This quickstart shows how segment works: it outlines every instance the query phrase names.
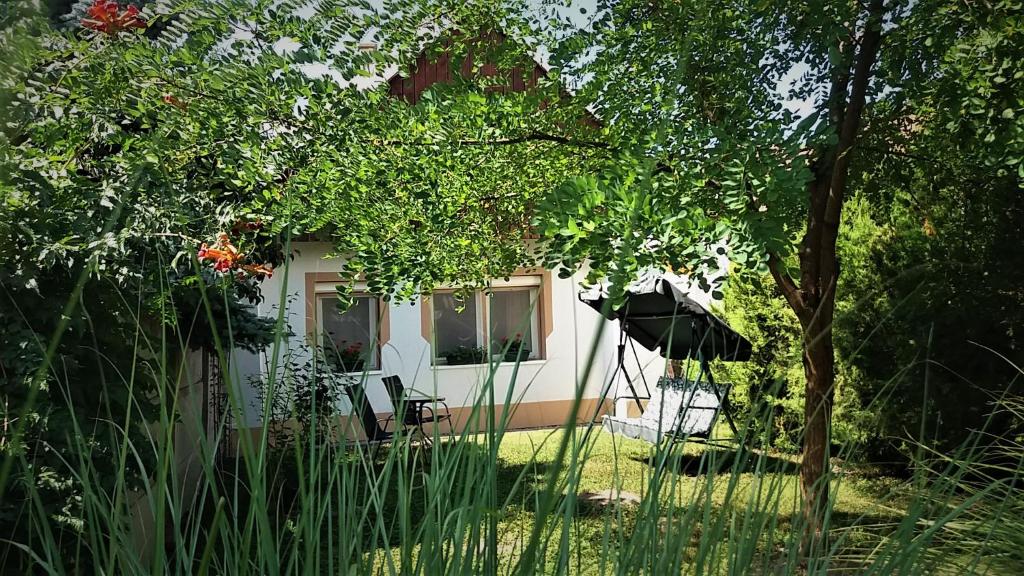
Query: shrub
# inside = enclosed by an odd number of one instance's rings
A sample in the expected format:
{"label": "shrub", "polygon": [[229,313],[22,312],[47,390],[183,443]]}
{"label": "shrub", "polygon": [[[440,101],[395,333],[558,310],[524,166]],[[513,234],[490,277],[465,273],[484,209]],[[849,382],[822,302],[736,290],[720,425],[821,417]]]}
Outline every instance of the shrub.
{"label": "shrub", "polygon": [[256,393],[255,407],[262,415],[266,415],[274,445],[281,448],[290,449],[297,443],[319,443],[338,437],[338,411],[345,396],[345,387],[355,385],[357,381],[345,373],[334,369],[326,362],[323,348],[314,350],[299,348],[287,352],[278,364],[276,377],[271,375],[269,366],[265,372],[250,378],[248,383]]}

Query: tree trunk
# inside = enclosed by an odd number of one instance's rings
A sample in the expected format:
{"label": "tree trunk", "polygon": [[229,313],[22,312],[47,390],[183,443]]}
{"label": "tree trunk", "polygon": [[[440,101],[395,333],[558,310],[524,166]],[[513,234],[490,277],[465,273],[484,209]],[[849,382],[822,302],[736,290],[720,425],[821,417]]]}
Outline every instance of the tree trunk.
{"label": "tree trunk", "polygon": [[805,424],[801,470],[801,490],[804,519],[806,523],[802,546],[805,556],[810,557],[822,551],[820,547],[827,546],[823,523],[829,497],[829,484],[830,428],[833,397],[834,371],[834,353],[830,326],[826,327],[804,345],[803,360],[806,380],[805,395]]}
{"label": "tree trunk", "polygon": [[[832,335],[835,301],[834,294],[838,273],[835,245],[837,228],[825,227],[817,236],[809,234],[804,243],[812,238],[817,249],[804,249],[801,254],[801,269],[805,279],[814,278],[815,282],[802,282],[800,289],[781,267],[777,259],[770,259],[770,269],[787,300],[799,319],[803,330],[803,361],[805,376],[805,417],[800,478],[804,527],[801,549],[804,557],[812,557],[827,548],[824,520],[829,502],[829,459],[831,414],[834,394],[834,349]],[[832,270],[828,281],[824,282],[818,274],[806,274],[812,266]],[[832,246],[831,250],[821,250],[821,245]]]}
{"label": "tree trunk", "polygon": [[801,472],[801,485],[804,525],[802,551],[807,558],[827,550],[825,518],[829,501],[829,455],[832,402],[834,393],[834,352],[832,336],[836,289],[840,271],[836,250],[847,181],[874,66],[882,40],[882,21],[885,10],[884,0],[871,0],[864,8],[864,23],[856,40],[839,38],[836,52],[839,56],[831,71],[831,87],[828,98],[829,123],[836,136],[835,144],[818,150],[811,167],[814,177],[808,185],[809,198],[807,228],[799,251],[800,277],[798,281],[791,277],[778,257],[770,254],[768,264],[772,275],[803,328],[803,359],[806,380],[805,415]]}

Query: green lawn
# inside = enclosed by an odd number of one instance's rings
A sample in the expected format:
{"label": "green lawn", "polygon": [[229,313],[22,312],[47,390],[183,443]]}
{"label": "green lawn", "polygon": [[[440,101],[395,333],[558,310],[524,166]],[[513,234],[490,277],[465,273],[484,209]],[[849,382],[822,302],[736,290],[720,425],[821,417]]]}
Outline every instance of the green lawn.
{"label": "green lawn", "polygon": [[[541,554],[545,560],[540,572],[612,573],[615,563],[661,572],[693,571],[699,565],[708,573],[727,573],[738,565],[759,566],[758,570],[786,572],[796,564],[797,537],[791,524],[798,519],[798,466],[794,457],[745,452],[690,443],[673,448],[668,454],[659,453],[651,445],[596,430],[584,441],[585,429],[577,429],[559,475],[554,508],[541,524]],[[497,504],[494,560],[499,567],[512,568],[527,547],[564,432],[558,429],[507,433],[499,444],[493,480]],[[900,520],[897,480],[841,475],[833,484],[832,537],[836,557],[861,556]],[[482,437],[432,448],[439,453],[420,456],[435,459],[424,467],[426,477],[434,474],[433,468],[452,457],[450,450],[461,447],[460,466],[475,467],[474,457],[490,463]],[[401,506],[412,506],[412,517],[430,516],[431,498],[426,487],[414,490]],[[387,546],[397,566],[419,555],[419,545],[412,551],[399,542],[403,535],[393,532]],[[458,500],[464,490],[480,490],[456,481],[450,498]],[[470,444],[481,447],[480,454],[468,457],[464,451]],[[391,508],[394,519],[404,517],[397,507]],[[469,484],[482,479],[468,471]],[[378,561],[388,554],[378,548]]]}
{"label": "green lawn", "polygon": [[985,566],[990,574],[1019,573],[1019,553],[1019,489],[1004,479],[971,485],[978,471],[974,461],[937,460],[935,470],[921,465],[910,478],[898,479],[868,475],[850,467],[834,471],[826,534],[816,549],[804,549],[798,462],[792,456],[754,451],[738,446],[713,448],[693,443],[656,447],[594,429],[577,428],[468,436],[439,440],[431,449],[402,437],[392,445],[374,448],[332,444],[276,452],[267,468],[225,476],[220,493],[245,497],[225,503],[225,512],[214,522],[215,511],[206,506],[193,525],[202,539],[215,527],[225,547],[224,568],[244,556],[262,567],[285,562],[321,573],[404,574],[720,574],[820,572],[892,574],[975,573]]}
{"label": "green lawn", "polygon": [[[793,457],[746,453],[744,457],[731,450],[689,443],[664,458],[662,475],[657,473],[658,455],[650,444],[599,431],[587,446],[591,447],[574,490],[578,501],[570,553],[600,572],[603,547],[632,539],[629,530],[656,529],[652,553],[658,555],[657,542],[673,530],[692,544],[683,553],[691,560],[706,559],[729,547],[729,542],[711,543],[701,532],[736,538],[729,528],[754,523],[768,515],[775,526],[763,526],[757,547],[774,546],[786,548],[799,497],[797,460]],[[510,482],[501,483],[498,490],[512,497],[503,519],[504,553],[514,556],[533,521],[533,489],[540,489],[557,453],[562,431],[533,431],[507,434],[498,450],[501,465],[512,470],[526,469],[529,485],[516,490]],[[896,523],[902,515],[894,506],[896,481],[888,478],[865,478],[846,476],[834,481],[833,527],[835,536],[853,547],[870,540],[871,529]],[[659,495],[657,507],[646,503],[655,489]],[[637,518],[650,513],[659,515],[658,521]],[[548,560],[563,552],[554,546]],[[734,552],[743,545],[733,541]]]}
{"label": "green lawn", "polygon": [[[700,443],[690,442],[681,446],[680,453],[671,455],[666,464],[681,499],[705,486],[709,467],[728,477],[734,470],[738,471],[739,484],[729,503],[744,508],[759,465],[762,474],[777,477],[781,483],[779,491],[791,496],[780,503],[783,510],[796,506],[799,457],[789,455],[774,455],[748,454],[749,461],[735,462],[736,452],[725,448],[710,448]],[[590,453],[584,465],[579,484],[579,492],[594,492],[617,490],[642,496],[647,493],[654,466],[655,449],[646,442],[613,435],[602,430],[595,432]],[[508,433],[501,442],[498,458],[507,466],[547,470],[555,457],[562,432],[558,430],[539,430]],[[850,475],[835,482],[836,498],[834,512],[845,516],[870,515],[895,516],[893,511],[879,503],[880,496],[893,488],[896,481],[890,478],[866,478]],[[723,505],[726,483],[715,483],[714,498],[716,504]]]}

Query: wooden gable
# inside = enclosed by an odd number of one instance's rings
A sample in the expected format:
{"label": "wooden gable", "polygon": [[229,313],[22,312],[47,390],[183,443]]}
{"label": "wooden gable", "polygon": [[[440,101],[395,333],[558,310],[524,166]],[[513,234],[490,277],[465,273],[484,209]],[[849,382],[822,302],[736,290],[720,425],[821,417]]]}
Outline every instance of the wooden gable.
{"label": "wooden gable", "polygon": [[[436,83],[452,82],[454,73],[467,78],[472,73],[475,63],[473,50],[469,52],[459,65],[457,73],[454,69],[451,53],[447,50],[442,50],[436,58],[430,59],[425,49],[416,59],[407,77],[397,74],[388,79],[390,94],[411,104],[416,104],[424,92]],[[499,76],[510,79],[510,84],[493,85],[488,91],[505,93],[512,92],[524,92],[536,86],[539,79],[546,75],[546,70],[536,62],[531,62],[532,66],[528,65],[514,67],[510,70],[499,70],[494,63],[484,63],[477,73],[483,76]],[[482,35],[481,41],[497,44],[504,42],[504,35],[497,33]]]}

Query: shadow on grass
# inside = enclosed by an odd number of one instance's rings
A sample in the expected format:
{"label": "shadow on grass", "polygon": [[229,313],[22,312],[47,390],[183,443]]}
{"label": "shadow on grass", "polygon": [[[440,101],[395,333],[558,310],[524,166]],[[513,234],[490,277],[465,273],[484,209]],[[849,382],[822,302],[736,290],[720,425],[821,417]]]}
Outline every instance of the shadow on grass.
{"label": "shadow on grass", "polygon": [[632,456],[633,460],[655,468],[664,461],[665,469],[684,476],[701,476],[709,474],[754,473],[779,474],[792,475],[798,472],[799,466],[790,460],[743,450],[712,448],[705,449],[698,454],[683,453],[681,450],[673,448],[669,455],[655,454],[645,457]]}
{"label": "shadow on grass", "polygon": [[[553,464],[545,460],[510,463],[481,442],[463,440],[453,443],[443,442],[420,452],[405,452],[400,446],[377,450],[371,460],[362,449],[348,447],[332,455],[320,478],[304,477],[295,465],[295,453],[278,453],[269,462],[262,477],[269,487],[263,490],[255,488],[241,459],[225,459],[221,467],[219,495],[229,495],[222,515],[242,519],[267,513],[274,540],[281,550],[290,550],[299,536],[294,527],[317,518],[314,533],[326,526],[342,526],[359,554],[392,553],[406,542],[419,542],[421,529],[441,517],[458,518],[464,523],[501,522],[500,550],[511,530],[522,530],[525,537],[535,519],[533,514]],[[630,542],[640,518],[653,512],[657,517],[648,521],[660,538],[686,529],[673,525],[662,504],[649,510],[638,494],[602,490],[577,493],[574,516],[582,522],[574,528],[595,542],[610,534],[615,542]],[[796,474],[798,466],[789,460],[743,450],[707,449],[692,455],[674,446],[664,462],[663,472],[696,478],[710,473],[728,475],[737,473]],[[875,541],[892,527],[893,516],[869,516],[834,512],[830,528],[845,535],[844,550]],[[719,517],[723,509],[719,502],[688,502],[669,517],[698,505],[700,525]],[[201,525],[199,532],[210,532],[215,514],[212,496],[204,508],[195,510],[188,522]],[[688,555],[703,544],[703,531],[699,526],[686,537]],[[480,538],[477,532],[468,533],[445,528],[436,536],[455,540]],[[777,513],[777,532],[788,532],[792,519],[787,513]],[[652,468],[658,467],[660,455],[630,457]],[[299,498],[303,483],[317,501]],[[342,490],[330,485],[344,475]],[[168,548],[169,556],[179,552]]]}
{"label": "shadow on grass", "polygon": [[842,531],[853,529],[865,533],[886,534],[891,532],[899,523],[902,517],[898,514],[847,512],[833,510],[830,514],[829,521],[831,530]]}
{"label": "shadow on grass", "polygon": [[[505,507],[512,514],[533,511],[550,469],[550,462],[538,461],[511,464],[501,457],[496,458],[483,442],[461,440],[454,442],[439,442],[431,447],[412,446],[407,453],[398,446],[382,446],[370,451],[365,447],[349,446],[331,456],[316,479],[309,478],[307,462],[300,471],[297,455],[291,449],[272,451],[260,479],[261,488],[252,480],[242,457],[222,457],[217,467],[217,495],[211,486],[205,484],[206,497],[195,499],[206,503],[190,509],[186,523],[202,525],[202,531],[211,531],[218,499],[227,495],[223,511],[228,517],[245,518],[266,514],[279,543],[286,544],[291,537],[289,525],[294,526],[301,515],[322,515],[328,509],[324,522],[360,528],[363,549],[368,551],[397,546],[403,531],[414,534],[421,523],[435,521],[438,509],[467,509],[481,505],[481,493],[492,493],[494,507]],[[332,501],[304,502],[301,496],[304,487],[310,493],[330,494]],[[335,501],[340,483],[346,495],[342,501]],[[416,519],[413,526],[403,525],[403,519]]]}

